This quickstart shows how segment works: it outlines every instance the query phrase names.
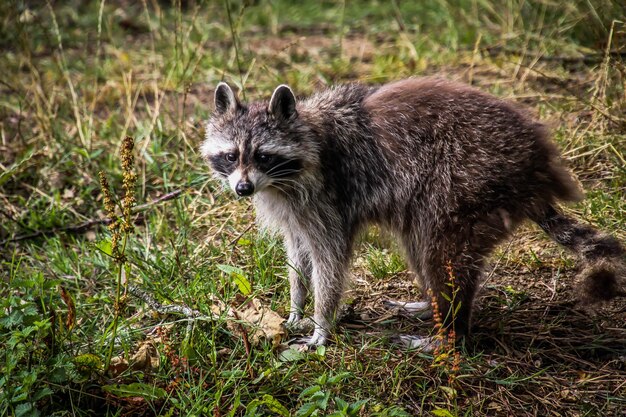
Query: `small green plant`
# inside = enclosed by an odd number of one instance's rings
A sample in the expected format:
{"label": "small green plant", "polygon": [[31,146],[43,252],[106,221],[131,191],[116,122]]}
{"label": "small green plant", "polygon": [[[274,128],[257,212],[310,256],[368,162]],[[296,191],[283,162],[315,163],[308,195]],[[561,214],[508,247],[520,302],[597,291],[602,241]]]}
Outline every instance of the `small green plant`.
{"label": "small green plant", "polygon": [[519,307],[524,301],[528,300],[529,296],[527,292],[518,290],[509,285],[502,287],[502,292],[504,296],[501,301],[507,310],[511,311]]}
{"label": "small green plant", "polygon": [[[302,391],[299,398],[302,402],[302,404],[295,414],[296,417],[324,416],[342,417],[357,416],[368,400],[358,400],[354,402],[348,402],[335,394],[336,389],[341,381],[349,377],[351,374],[347,372],[343,372],[330,377],[325,373],[318,377],[315,385],[310,386]],[[332,410],[334,411],[327,413]]]}
{"label": "small green plant", "polygon": [[401,256],[394,252],[386,250],[382,250],[372,247],[370,247],[367,254],[367,263],[368,269],[376,279],[382,279],[391,275],[397,274],[407,269],[406,266]]}
{"label": "small green plant", "polygon": [[[70,382],[77,375],[72,362],[62,348],[63,341],[69,334],[74,324],[69,314],[63,319],[60,292],[59,281],[46,278],[42,272],[36,272],[31,275],[21,272],[19,262],[13,261],[8,281],[2,283],[2,293],[7,295],[0,298],[0,349],[1,353],[0,368],[0,415],[10,415],[22,417],[40,415],[38,403],[54,394],[50,384],[62,384]],[[28,279],[17,278],[18,272]]]}

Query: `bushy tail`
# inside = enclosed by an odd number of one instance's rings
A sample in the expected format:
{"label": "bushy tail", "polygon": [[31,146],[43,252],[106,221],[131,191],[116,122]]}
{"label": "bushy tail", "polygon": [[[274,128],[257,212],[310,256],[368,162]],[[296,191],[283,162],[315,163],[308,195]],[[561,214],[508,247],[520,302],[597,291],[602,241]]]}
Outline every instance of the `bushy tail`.
{"label": "bushy tail", "polygon": [[601,232],[589,225],[583,224],[567,216],[552,206],[547,206],[539,215],[533,216],[533,220],[555,241],[575,252],[581,257],[584,264],[580,274],[581,302],[590,303],[609,300],[618,296],[626,296],[625,286],[626,276],[626,251],[616,238]]}

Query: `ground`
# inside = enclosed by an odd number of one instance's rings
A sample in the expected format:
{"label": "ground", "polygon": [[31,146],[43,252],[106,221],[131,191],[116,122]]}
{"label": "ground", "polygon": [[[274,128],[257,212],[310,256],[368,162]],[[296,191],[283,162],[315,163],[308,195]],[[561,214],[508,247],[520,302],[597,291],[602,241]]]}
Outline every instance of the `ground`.
{"label": "ground", "polygon": [[[626,304],[623,298],[598,306],[580,306],[576,291],[577,259],[549,240],[535,225],[524,225],[492,255],[476,304],[471,339],[431,354],[404,350],[392,342],[397,333],[431,334],[434,323],[382,308],[384,299],[418,299],[423,295],[392,240],[376,228],[368,231],[358,246],[342,317],[329,345],[307,354],[287,349],[287,337],[281,329],[266,341],[256,337],[270,325],[250,326],[246,308],[255,306],[263,317],[286,316],[289,298],[282,242],[257,230],[250,201],[237,199],[213,178],[198,154],[204,122],[211,112],[214,86],[222,79],[237,87],[247,100],[266,99],[277,85],[287,82],[299,96],[339,82],[380,83],[405,77],[435,74],[469,84],[525,106],[550,127],[566,161],[586,192],[585,201],[563,209],[624,241],[626,237],[626,183],[625,6],[616,1],[555,3],[542,0],[502,2],[449,0],[435,2],[191,1],[76,1],[48,3],[13,1],[0,4],[0,93],[0,352],[0,415],[277,415],[594,416],[626,416]],[[103,192],[100,171],[109,184]]]}

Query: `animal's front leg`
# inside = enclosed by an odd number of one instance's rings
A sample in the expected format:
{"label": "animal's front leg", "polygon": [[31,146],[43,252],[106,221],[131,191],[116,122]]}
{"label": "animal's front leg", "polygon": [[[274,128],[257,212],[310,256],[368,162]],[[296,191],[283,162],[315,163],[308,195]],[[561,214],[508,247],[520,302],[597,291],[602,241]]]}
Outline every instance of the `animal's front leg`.
{"label": "animal's front leg", "polygon": [[336,313],[342,297],[347,274],[347,254],[342,251],[333,253],[325,250],[313,256],[313,265],[312,284],[314,295],[314,319],[315,329],[313,335],[306,341],[309,346],[324,345],[327,341],[332,327],[334,323]]}
{"label": "animal's front leg", "polygon": [[290,292],[290,313],[287,321],[287,325],[293,325],[297,322],[302,319],[306,297],[308,292],[309,280],[312,272],[310,255],[298,237],[289,235],[285,237],[285,243],[287,252],[289,272]]}

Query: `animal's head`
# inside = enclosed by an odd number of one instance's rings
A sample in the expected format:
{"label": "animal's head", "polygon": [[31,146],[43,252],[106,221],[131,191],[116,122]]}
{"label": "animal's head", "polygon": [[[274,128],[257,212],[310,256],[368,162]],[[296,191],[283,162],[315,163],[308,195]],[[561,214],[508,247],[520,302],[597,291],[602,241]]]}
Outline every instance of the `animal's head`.
{"label": "animal's head", "polygon": [[227,84],[222,82],[217,87],[215,93],[215,110],[206,127],[206,138],[201,147],[201,154],[208,161],[217,177],[227,181],[234,192],[240,196],[249,196],[270,187],[286,190],[298,188],[298,180],[316,158],[312,153],[311,144],[303,143],[308,131],[306,125],[300,119],[294,94],[288,86],[282,85],[276,88],[269,102],[245,104],[240,102],[234,92]]}

